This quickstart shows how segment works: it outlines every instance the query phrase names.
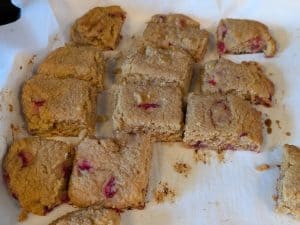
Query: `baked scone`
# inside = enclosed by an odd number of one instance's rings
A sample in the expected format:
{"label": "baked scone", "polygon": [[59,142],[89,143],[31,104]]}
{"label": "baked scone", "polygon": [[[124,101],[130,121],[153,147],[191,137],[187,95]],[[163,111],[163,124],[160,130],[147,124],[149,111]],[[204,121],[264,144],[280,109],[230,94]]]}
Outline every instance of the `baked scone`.
{"label": "baked scone", "polygon": [[74,78],[90,82],[90,84],[96,87],[98,91],[103,90],[103,80],[105,72],[105,62],[100,51],[96,48],[87,46],[66,46],[58,48],[51,52],[41,64],[38,69],[38,73],[48,76],[60,78]]}
{"label": "baked scone", "polygon": [[39,75],[35,75],[30,80],[26,81],[23,87],[21,98],[23,110],[27,124],[28,129],[31,134],[34,134],[46,136],[77,136],[82,130],[86,130],[88,134],[93,135],[95,131],[96,115],[96,100],[97,96],[96,89],[91,86],[88,82],[70,78],[62,79],[51,77],[47,77]]}
{"label": "baked scone", "polygon": [[86,207],[94,204],[98,204],[103,202],[103,206],[107,208],[123,209],[138,208],[143,208],[145,204],[145,198],[147,191],[152,153],[151,141],[149,136],[130,134],[132,135],[123,135],[117,139],[86,139],[80,143],[75,154],[75,158],[68,192],[71,202],[75,205],[81,207]]}
{"label": "baked scone", "polygon": [[201,61],[207,50],[209,33],[205,30],[200,30],[200,24],[196,21],[184,15],[180,14],[159,14],[152,16],[151,21],[149,21],[145,30],[144,31],[143,36],[145,40],[151,42],[160,47],[167,47],[174,46],[182,48],[189,52],[196,61]]}
{"label": "baked scone", "polygon": [[27,212],[31,212],[38,215],[44,215],[52,209],[67,200],[67,184],[72,167],[73,155],[73,149],[71,146],[59,141],[45,139],[37,137],[30,137],[13,142],[4,158],[3,165],[3,169],[6,179],[7,185],[12,194],[19,202],[21,207]]}
{"label": "baked scone", "polygon": [[226,53],[235,54],[252,53],[263,52],[266,57],[271,57],[275,55],[276,51],[276,45],[275,41],[270,34],[267,26],[259,22],[254,20],[238,19],[231,19],[223,19],[219,22],[217,30],[217,49],[220,55]]}
{"label": "baked scone", "polygon": [[112,118],[113,120],[113,128],[117,131],[123,131],[129,133],[143,132],[148,134],[155,138],[158,141],[178,141],[182,140],[183,117],[182,108],[182,98],[181,89],[174,87],[164,87],[149,85],[125,85],[123,86],[119,86],[116,92],[116,103]]}
{"label": "baked scone", "polygon": [[190,146],[196,149],[229,150],[241,149],[255,151],[259,151],[263,140],[262,133],[261,113],[251,106],[250,103],[235,95],[221,95],[217,94],[211,95],[199,95],[191,93],[188,98],[188,100],[184,137],[183,141]]}
{"label": "baked scone", "polygon": [[74,211],[60,217],[54,221],[49,224],[50,225],[119,225],[120,223],[120,214],[115,211],[116,210],[102,208],[102,206],[92,206],[87,208]]}
{"label": "baked scone", "polygon": [[172,46],[168,48],[160,48],[148,43],[149,44],[142,44],[138,45],[135,51],[122,59],[120,63],[120,70],[116,77],[118,82],[128,84],[128,83],[143,84],[152,84],[158,86],[179,86],[184,93],[188,91],[193,70],[193,59],[186,51]]}
{"label": "baked scone", "polygon": [[286,144],[284,147],[283,156],[283,161],[281,167],[280,177],[278,181],[277,188],[278,193],[277,208],[277,212],[288,214],[292,214],[297,220],[300,220],[300,148],[295,146]]}
{"label": "baked scone", "polygon": [[118,6],[109,6],[107,7],[96,7],[90,10],[85,14],[81,17],[77,19],[71,28],[71,41],[79,45],[91,45],[96,47],[102,50],[112,50],[116,48],[119,42],[121,35],[120,35],[122,27],[126,17],[124,11]]}
{"label": "baked scone", "polygon": [[255,104],[262,104],[268,106],[272,106],[272,97],[274,94],[274,85],[267,77],[264,73],[261,65],[257,63],[252,61],[239,63],[236,63],[224,58],[220,58],[219,60],[214,60],[207,62],[204,66],[204,70],[202,76],[202,91],[205,93],[222,93],[224,94],[233,93],[240,96],[245,99],[250,101]]}

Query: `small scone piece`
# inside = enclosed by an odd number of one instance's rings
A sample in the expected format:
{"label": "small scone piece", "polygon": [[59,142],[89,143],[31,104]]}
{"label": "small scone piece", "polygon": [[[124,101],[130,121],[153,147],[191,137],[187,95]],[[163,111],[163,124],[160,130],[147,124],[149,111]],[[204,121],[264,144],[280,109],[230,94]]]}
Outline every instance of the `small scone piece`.
{"label": "small scone piece", "polygon": [[14,142],[9,149],[3,161],[3,170],[5,179],[8,187],[12,194],[19,202],[24,211],[33,213],[39,215],[44,215],[52,209],[67,200],[67,185],[72,166],[73,156],[73,149],[71,146],[59,141],[43,139],[38,137],[28,137]]}
{"label": "small scone piece", "polygon": [[92,206],[87,208],[78,210],[65,214],[49,224],[50,225],[119,225],[120,223],[120,214],[115,211],[116,210],[102,208],[102,206]]}
{"label": "small scone piece", "polygon": [[276,51],[276,44],[274,40],[270,34],[267,26],[259,22],[254,20],[238,19],[223,19],[218,23],[217,34],[217,49],[220,55],[226,53],[234,54],[255,53],[260,52],[264,52],[266,57],[271,57],[275,55]]}
{"label": "small scone piece", "polygon": [[135,51],[124,58],[120,64],[120,72],[117,76],[117,81],[120,83],[125,83],[148,84],[150,83],[154,85],[169,86],[179,86],[185,94],[188,91],[192,74],[193,68],[193,60],[191,56],[185,51],[181,49],[171,46],[170,48],[162,48],[156,47],[151,44],[139,44]]}
{"label": "small scone piece", "polygon": [[38,74],[42,74],[48,76],[60,78],[74,78],[87,81],[91,83],[91,85],[95,86],[99,91],[103,90],[103,79],[105,72],[105,62],[99,49],[93,47],[85,46],[64,46],[56,49],[47,56],[38,69]]}
{"label": "small scone piece", "polygon": [[207,50],[209,33],[205,30],[200,30],[200,24],[196,21],[184,15],[180,14],[159,14],[152,16],[151,21],[149,21],[145,30],[143,36],[145,40],[151,42],[160,47],[167,47],[174,46],[182,48],[189,52],[196,61],[201,61]]}
{"label": "small scone piece", "polygon": [[125,18],[126,18],[125,13],[119,6],[110,6],[106,7],[96,7],[92,9],[85,14],[81,17],[77,19],[71,28],[71,39],[75,44],[82,45],[91,45],[96,47],[102,50],[112,50],[116,48],[119,42],[121,36],[120,34]]}
{"label": "small scone piece", "polygon": [[182,106],[182,97],[181,90],[176,87],[165,87],[150,85],[126,85],[124,86],[119,86],[116,92],[116,105],[112,117],[114,130],[132,133],[141,132],[149,134],[158,141],[178,141],[182,140],[183,117]]}
{"label": "small scone piece", "polygon": [[274,85],[267,77],[264,73],[262,67],[258,63],[251,61],[247,62],[243,62],[239,64],[224,58],[220,58],[219,60],[214,60],[207,62],[204,66],[204,71],[202,79],[202,91],[205,93],[217,93],[219,92],[224,94],[233,93],[242,97],[245,99],[250,101],[255,104],[262,104],[266,106],[272,106],[272,97],[274,94]]}
{"label": "small scone piece", "polygon": [[30,133],[45,136],[77,136],[82,130],[86,130],[88,134],[93,135],[95,131],[96,115],[96,100],[97,96],[96,89],[91,86],[88,82],[71,78],[61,79],[52,77],[48,77],[40,75],[36,75],[25,83],[22,92],[22,105],[28,129]]}
{"label": "small scone piece", "polygon": [[251,106],[250,103],[237,96],[231,95],[221,95],[217,94],[211,95],[198,95],[191,93],[188,98],[188,102],[184,137],[183,141],[190,146],[196,149],[229,150],[242,149],[246,150],[259,151],[262,143],[262,130],[261,113]]}
{"label": "small scone piece", "polygon": [[71,177],[69,185],[69,192],[70,201],[75,205],[81,207],[85,207],[103,202],[103,206],[107,208],[123,209],[138,208],[143,208],[145,204],[145,199],[147,191],[152,154],[152,147],[150,137],[143,135],[126,135],[124,134],[116,139],[86,139],[81,142],[77,148]]}
{"label": "small scone piece", "polygon": [[283,161],[281,167],[281,171],[277,186],[278,195],[277,206],[277,211],[281,213],[290,214],[294,216],[298,220],[300,220],[300,148],[295,146],[286,144],[284,147],[283,157]]}

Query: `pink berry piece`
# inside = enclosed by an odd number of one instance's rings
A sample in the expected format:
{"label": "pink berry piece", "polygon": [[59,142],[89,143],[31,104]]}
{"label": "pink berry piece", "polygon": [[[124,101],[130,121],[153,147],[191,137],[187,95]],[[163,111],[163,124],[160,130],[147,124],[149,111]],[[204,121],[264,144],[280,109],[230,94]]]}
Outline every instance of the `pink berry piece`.
{"label": "pink berry piece", "polygon": [[91,163],[87,160],[85,159],[81,161],[78,165],[78,169],[81,171],[90,171],[92,168]]}
{"label": "pink berry piece", "polygon": [[37,114],[39,113],[39,109],[43,106],[44,106],[44,105],[46,101],[44,100],[34,100],[33,102],[32,100],[33,106],[33,112]]}
{"label": "pink berry piece", "polygon": [[220,41],[217,43],[217,49],[219,54],[224,54],[226,51],[224,42]]}
{"label": "pink berry piece", "polygon": [[236,150],[236,148],[231,144],[225,144],[224,146],[224,150]]}
{"label": "pink berry piece", "polygon": [[207,143],[206,145],[203,141],[197,141],[196,143],[191,146],[196,149],[206,148],[207,147]]}
{"label": "pink berry piece", "polygon": [[218,32],[218,38],[220,39],[224,39],[227,33],[227,27],[223,24],[219,26],[218,29],[217,34]]}
{"label": "pink berry piece", "polygon": [[240,135],[240,137],[244,137],[248,135],[248,133],[246,132],[242,132]]}
{"label": "pink berry piece", "polygon": [[254,39],[250,40],[250,48],[252,52],[258,52],[262,50],[263,48],[264,43],[262,39],[259,37],[255,37]]}
{"label": "pink berry piece", "polygon": [[116,186],[115,177],[112,177],[104,184],[103,189],[103,193],[106,198],[111,198],[115,195],[117,191]]}
{"label": "pink berry piece", "polygon": [[147,110],[153,108],[158,108],[161,106],[159,104],[153,103],[143,103],[139,104],[136,106],[145,110]]}
{"label": "pink berry piece", "polygon": [[24,151],[20,151],[17,156],[18,156],[21,162],[21,167],[23,168],[29,166],[33,159],[33,155],[29,152]]}
{"label": "pink berry piece", "polygon": [[211,79],[207,82],[213,86],[216,86],[216,81],[213,79]]}

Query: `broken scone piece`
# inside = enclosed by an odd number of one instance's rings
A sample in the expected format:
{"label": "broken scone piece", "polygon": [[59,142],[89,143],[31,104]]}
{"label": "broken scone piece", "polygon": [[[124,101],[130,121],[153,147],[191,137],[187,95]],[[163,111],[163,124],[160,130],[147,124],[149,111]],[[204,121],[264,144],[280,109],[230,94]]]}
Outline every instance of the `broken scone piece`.
{"label": "broken scone piece", "polygon": [[267,26],[259,22],[254,20],[238,19],[222,19],[219,23],[217,30],[217,49],[220,54],[230,53],[231,54],[238,54],[251,53],[264,52],[266,57],[271,57],[275,55],[276,49],[276,44],[274,40],[270,34]]}
{"label": "broken scone piece", "polygon": [[233,93],[255,104],[262,104],[266,106],[272,106],[272,97],[274,94],[274,85],[267,77],[264,73],[262,67],[258,63],[250,61],[248,62],[236,63],[224,58],[220,58],[220,59],[207,62],[204,66],[204,69],[202,77],[202,91],[205,93],[222,93],[224,94]]}
{"label": "broken scone piece", "polygon": [[121,35],[120,35],[123,24],[126,17],[124,11],[118,6],[109,6],[107,7],[96,7],[87,12],[87,13],[75,21],[75,22],[71,28],[71,41],[79,45],[91,45],[96,47],[102,50],[112,50],[116,48],[119,42]]}
{"label": "broken scone piece", "polygon": [[199,95],[192,93],[188,96],[188,101],[184,137],[183,141],[191,147],[198,149],[227,150],[244,149],[244,150],[259,151],[262,143],[262,130],[261,113],[251,106],[250,103],[237,96],[231,95],[225,95],[225,96],[217,94],[211,95]]}
{"label": "broken scone piece", "polygon": [[105,62],[103,58],[100,50],[96,48],[88,46],[66,46],[58,48],[51,52],[41,64],[38,69],[38,74],[59,78],[74,78],[90,82],[90,84],[96,87],[98,91],[103,90],[103,80],[105,72]]}
{"label": "broken scone piece", "polygon": [[277,188],[278,193],[277,208],[276,208],[278,212],[287,214],[291,214],[298,220],[300,220],[300,148],[295,146],[286,144],[284,147],[283,156],[283,161],[281,167],[280,177],[278,181]]}
{"label": "broken scone piece", "polygon": [[115,211],[116,210],[108,209],[104,209],[101,205],[99,206],[93,206],[83,209],[78,210],[65,214],[49,224],[50,225],[119,225],[120,223],[120,214]]}
{"label": "broken scone piece", "polygon": [[98,204],[103,202],[103,206],[107,208],[123,209],[138,208],[144,208],[149,176],[152,154],[152,143],[149,136],[131,134],[129,135],[122,134],[116,139],[86,139],[80,143],[75,154],[75,158],[68,192],[71,202],[75,205],[81,207],[86,207],[94,204]]}
{"label": "broken scone piece", "polygon": [[160,47],[169,48],[167,47],[174,46],[179,47],[184,49],[191,54],[193,58],[197,61],[201,61],[205,54],[207,50],[208,42],[208,32],[205,30],[200,30],[200,24],[196,21],[184,15],[180,14],[158,14],[153,16],[149,22],[143,34],[144,39]]}
{"label": "broken scone piece", "polygon": [[31,212],[38,215],[44,215],[49,212],[55,207],[61,204],[67,200],[67,186],[70,173],[72,168],[73,154],[73,149],[71,146],[59,141],[45,139],[37,137],[29,137],[14,142],[9,149],[3,161],[3,174],[8,187],[14,197],[19,201],[20,205],[25,212]]}

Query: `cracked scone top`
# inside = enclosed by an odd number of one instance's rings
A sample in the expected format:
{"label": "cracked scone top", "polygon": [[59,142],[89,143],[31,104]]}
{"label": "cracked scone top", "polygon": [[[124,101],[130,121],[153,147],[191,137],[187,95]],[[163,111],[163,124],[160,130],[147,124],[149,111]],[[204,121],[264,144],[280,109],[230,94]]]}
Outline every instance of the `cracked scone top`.
{"label": "cracked scone top", "polygon": [[73,150],[71,146],[59,141],[49,140],[36,137],[29,137],[14,142],[9,149],[3,161],[3,167],[4,177],[9,189],[14,197],[18,200],[23,210],[27,212],[31,212],[38,215],[44,215],[52,209],[67,200],[67,182],[71,171],[73,156]]}

